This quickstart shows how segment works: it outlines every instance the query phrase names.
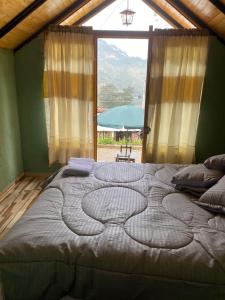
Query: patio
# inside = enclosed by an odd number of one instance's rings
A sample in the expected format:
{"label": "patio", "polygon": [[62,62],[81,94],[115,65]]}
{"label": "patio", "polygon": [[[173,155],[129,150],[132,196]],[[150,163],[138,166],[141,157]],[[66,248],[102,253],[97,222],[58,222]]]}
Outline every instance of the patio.
{"label": "patio", "polygon": [[121,106],[116,106],[98,113],[98,118],[97,137],[98,141],[97,148],[97,160],[100,161],[115,162],[117,156],[120,152],[121,146],[125,146],[131,145],[132,148],[131,157],[128,158],[129,152],[125,154],[125,152],[117,159],[121,161],[126,161],[129,159],[139,163],[141,162],[142,150],[142,140],[140,136],[140,132],[143,127],[144,121],[144,109],[135,105],[119,105]]}

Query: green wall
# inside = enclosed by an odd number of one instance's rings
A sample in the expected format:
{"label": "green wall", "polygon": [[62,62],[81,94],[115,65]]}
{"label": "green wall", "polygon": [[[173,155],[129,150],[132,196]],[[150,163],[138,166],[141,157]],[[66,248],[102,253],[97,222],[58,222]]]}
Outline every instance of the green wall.
{"label": "green wall", "polygon": [[24,170],[28,172],[48,172],[51,170],[48,166],[48,156],[47,135],[46,131],[44,107],[43,96],[43,63],[42,38],[37,38],[15,53],[16,67],[16,76],[17,84],[18,102],[21,127],[22,149],[23,156]]}
{"label": "green wall", "polygon": [[13,51],[2,49],[0,49],[0,144],[0,192],[5,188],[17,178],[23,171],[23,167],[21,149],[20,133],[17,103],[16,84],[15,77],[14,58]]}
{"label": "green wall", "polygon": [[[48,166],[48,154],[47,139],[45,123],[43,97],[42,93],[43,87],[42,83],[43,63],[42,39],[40,37],[35,39],[18,51],[15,56],[16,62],[16,72],[19,109],[21,127],[23,159],[25,171],[36,172],[45,172],[50,170]],[[203,90],[202,103],[197,136],[196,151],[196,161],[201,162],[208,156],[219,153],[225,153],[225,46],[214,37],[211,43],[208,60],[208,66]]]}
{"label": "green wall", "polygon": [[199,163],[203,161],[208,157],[217,154],[225,153],[225,45],[221,43],[218,39],[212,38],[210,45],[208,60],[208,64],[205,78],[202,99],[196,145],[196,159]]}

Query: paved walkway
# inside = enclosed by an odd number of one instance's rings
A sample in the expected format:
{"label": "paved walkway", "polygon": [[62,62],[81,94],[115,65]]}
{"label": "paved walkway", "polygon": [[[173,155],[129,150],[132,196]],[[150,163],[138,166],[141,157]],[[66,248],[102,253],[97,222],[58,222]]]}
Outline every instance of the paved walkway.
{"label": "paved walkway", "polygon": [[[101,145],[100,147],[97,147],[97,160],[100,161],[115,162],[115,158],[117,154],[118,152],[119,154],[119,147],[113,147],[115,146],[109,147],[111,146],[105,146],[105,147]],[[142,152],[141,147],[132,150],[132,153],[135,157],[135,162],[141,163],[141,154]]]}

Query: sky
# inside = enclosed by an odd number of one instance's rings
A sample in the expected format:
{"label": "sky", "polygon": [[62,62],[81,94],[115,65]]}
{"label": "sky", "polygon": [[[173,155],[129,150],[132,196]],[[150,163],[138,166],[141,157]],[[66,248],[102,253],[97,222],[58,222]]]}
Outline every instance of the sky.
{"label": "sky", "polygon": [[[133,21],[132,25],[127,26],[122,24],[120,12],[127,8],[127,0],[117,0],[88,21],[83,26],[91,26],[97,30],[129,30],[136,31],[134,30],[148,31],[150,25],[153,25],[153,28],[171,28],[171,26],[163,19],[159,16],[148,6],[141,0],[129,0],[129,9],[130,9],[136,12]],[[148,43],[147,40],[143,40],[117,39],[106,39],[107,42],[116,46],[126,53],[130,56],[137,56],[146,59],[147,57],[147,47]]]}

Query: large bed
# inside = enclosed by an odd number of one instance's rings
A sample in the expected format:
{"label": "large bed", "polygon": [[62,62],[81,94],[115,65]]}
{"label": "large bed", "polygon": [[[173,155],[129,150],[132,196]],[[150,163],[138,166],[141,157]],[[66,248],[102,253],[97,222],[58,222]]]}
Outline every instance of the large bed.
{"label": "large bed", "polygon": [[47,187],[38,199],[0,243],[0,272],[6,300],[36,300],[40,299],[57,300],[67,294],[76,299],[118,300],[151,299],[149,300],[180,299],[216,300],[225,299],[225,217],[221,214],[212,213],[195,204],[196,197],[177,191],[171,181],[172,176],[184,166],[177,165],[110,163],[95,163],[93,173],[87,177],[62,177],[62,170]]}

